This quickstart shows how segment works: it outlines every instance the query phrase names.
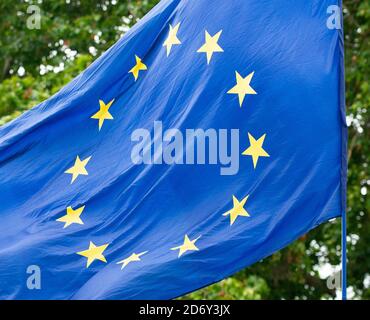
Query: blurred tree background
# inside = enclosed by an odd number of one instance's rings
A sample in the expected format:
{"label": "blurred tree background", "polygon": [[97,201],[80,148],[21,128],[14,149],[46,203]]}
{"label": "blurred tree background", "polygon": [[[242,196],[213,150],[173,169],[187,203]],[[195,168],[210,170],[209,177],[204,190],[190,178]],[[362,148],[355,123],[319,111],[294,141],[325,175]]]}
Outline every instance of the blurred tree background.
{"label": "blurred tree background", "polygon": [[[0,125],[4,124],[28,109],[51,96],[88,66],[95,59],[119,39],[135,23],[159,1],[156,0],[37,0],[1,0],[0,5]],[[344,0],[343,10],[344,16],[345,44],[347,121],[349,126],[348,222],[348,276],[349,294],[351,298],[370,299],[370,222],[368,189],[370,185],[369,162],[369,121],[370,87],[369,79],[370,49],[369,29],[370,23],[370,2],[363,0]],[[223,281],[183,297],[189,299],[330,299],[336,296],[335,290],[328,290],[325,279],[340,267],[340,218],[319,227],[279,252]],[[41,9],[41,29],[28,29],[25,24],[31,13],[26,11],[32,3]]]}

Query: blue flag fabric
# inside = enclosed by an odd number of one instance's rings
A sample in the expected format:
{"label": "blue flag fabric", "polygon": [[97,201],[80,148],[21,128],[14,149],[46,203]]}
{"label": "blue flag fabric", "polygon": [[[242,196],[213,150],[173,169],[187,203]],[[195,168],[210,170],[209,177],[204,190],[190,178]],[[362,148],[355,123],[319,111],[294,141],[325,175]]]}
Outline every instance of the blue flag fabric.
{"label": "blue flag fabric", "polygon": [[176,297],[220,280],[282,248],[320,223],[341,215],[345,204],[346,152],[346,131],[343,95],[343,38],[340,22],[340,2],[322,0],[318,1],[204,0],[198,1],[164,0],[84,72],[55,95],[0,129],[0,299],[167,299]]}

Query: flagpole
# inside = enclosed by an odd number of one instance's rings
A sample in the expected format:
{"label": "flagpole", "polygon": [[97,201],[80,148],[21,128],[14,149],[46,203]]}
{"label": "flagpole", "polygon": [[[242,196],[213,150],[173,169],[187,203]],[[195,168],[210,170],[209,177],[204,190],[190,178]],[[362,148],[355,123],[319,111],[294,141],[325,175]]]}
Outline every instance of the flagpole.
{"label": "flagpole", "polygon": [[341,280],[342,287],[342,300],[347,300],[347,247],[346,240],[347,236],[346,219],[346,211],[345,209],[342,215],[342,243],[342,282]]}
{"label": "flagpole", "polygon": [[[345,154],[342,154],[342,209],[343,207],[342,214],[341,225],[342,231],[342,272],[341,277],[342,301],[347,300],[347,234],[347,219],[346,192],[347,178],[348,158],[347,147],[348,133],[346,128],[342,134],[342,152]],[[341,61],[342,68],[341,69],[341,109],[343,113],[344,117],[344,123],[346,123],[345,120],[346,109],[345,102],[345,78],[344,55],[344,49],[343,16],[343,0],[340,0],[341,16]]]}

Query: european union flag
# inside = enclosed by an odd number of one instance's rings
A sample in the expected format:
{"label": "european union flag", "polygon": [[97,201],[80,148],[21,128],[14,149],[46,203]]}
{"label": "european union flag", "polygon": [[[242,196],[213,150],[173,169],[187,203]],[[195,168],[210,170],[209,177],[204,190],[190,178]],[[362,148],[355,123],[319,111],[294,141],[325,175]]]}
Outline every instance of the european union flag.
{"label": "european union flag", "polygon": [[[320,223],[341,215],[344,211],[346,164],[346,131],[343,95],[343,38],[340,22],[340,3],[334,0],[289,1],[234,0],[163,0],[119,41],[85,71],[57,94],[0,129],[0,299],[164,299],[173,298],[220,280],[282,248]],[[39,273],[41,290],[33,290],[28,278]]]}

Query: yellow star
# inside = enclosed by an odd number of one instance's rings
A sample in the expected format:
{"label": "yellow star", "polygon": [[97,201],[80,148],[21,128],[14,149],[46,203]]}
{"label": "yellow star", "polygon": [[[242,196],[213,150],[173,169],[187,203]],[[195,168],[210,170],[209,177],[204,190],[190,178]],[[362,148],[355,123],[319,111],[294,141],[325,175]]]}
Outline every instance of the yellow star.
{"label": "yellow star", "polygon": [[141,261],[140,257],[148,252],[149,251],[145,251],[138,254],[134,253],[129,256],[129,257],[118,262],[116,263],[118,264],[122,264],[121,270],[127,266],[130,262]]}
{"label": "yellow star", "polygon": [[131,73],[132,73],[135,79],[135,82],[138,78],[140,70],[141,71],[147,70],[147,67],[137,55],[135,55],[136,63],[136,65],[128,72]]}
{"label": "yellow star", "polygon": [[80,217],[85,207],[85,206],[80,207],[74,210],[71,206],[68,206],[66,212],[67,210],[67,214],[56,220],[57,221],[61,222],[65,222],[65,224],[63,228],[65,228],[69,226],[74,223],[79,224],[84,224]]}
{"label": "yellow star", "polygon": [[88,249],[77,253],[78,254],[87,258],[87,264],[86,268],[88,268],[95,259],[102,261],[106,263],[107,262],[105,257],[104,257],[103,253],[108,246],[110,244],[105,244],[101,246],[96,246],[91,240]]}
{"label": "yellow star", "polygon": [[99,130],[100,132],[102,125],[103,127],[104,120],[112,120],[113,118],[113,116],[109,113],[109,109],[114,101],[114,99],[107,104],[103,103],[105,102],[101,100],[99,100],[100,110],[91,117],[93,119],[98,119],[99,121]]}
{"label": "yellow star", "polygon": [[254,73],[254,72],[250,73],[247,77],[243,78],[236,70],[236,81],[237,83],[233,88],[228,91],[228,94],[238,94],[240,107],[242,107],[243,102],[246,95],[249,94],[257,94],[257,93],[250,85],[250,83],[253,77]]}
{"label": "yellow star", "polygon": [[200,236],[197,238],[191,241],[187,235],[185,235],[183,245],[178,246],[170,249],[173,250],[179,250],[179,254],[178,257],[181,257],[185,252],[190,251],[199,251],[199,250],[195,245],[196,241],[200,238]]}
{"label": "yellow star", "polygon": [[252,156],[253,164],[253,165],[255,169],[259,158],[260,157],[270,157],[270,155],[263,149],[263,145],[266,135],[267,134],[265,134],[257,140],[249,133],[248,134],[248,135],[250,143],[250,147],[245,150],[242,154],[243,155],[247,155]]}
{"label": "yellow star", "polygon": [[79,157],[77,155],[74,166],[73,166],[64,172],[72,175],[71,185],[75,180],[76,180],[79,175],[88,175],[88,173],[85,167],[91,158],[91,156],[81,161]]}
{"label": "yellow star", "polygon": [[218,43],[220,37],[222,32],[222,30],[213,36],[209,36],[211,35],[206,31],[205,32],[205,44],[196,52],[201,53],[206,53],[207,57],[207,64],[209,65],[210,62],[212,57],[215,52],[224,52],[224,51],[220,46]]}
{"label": "yellow star", "polygon": [[181,43],[182,42],[178,39],[177,35],[180,25],[180,23],[179,23],[174,27],[172,27],[172,25],[169,26],[170,28],[169,34],[163,45],[164,46],[166,46],[167,51],[167,55],[168,57],[170,53],[173,45],[180,45]]}
{"label": "yellow star", "polygon": [[248,195],[243,199],[239,202],[239,201],[233,194],[233,208],[222,215],[225,216],[230,215],[230,225],[234,225],[233,224],[239,215],[240,216],[248,217],[250,216],[248,212],[244,209],[244,206],[246,202],[248,199],[249,195]]}

